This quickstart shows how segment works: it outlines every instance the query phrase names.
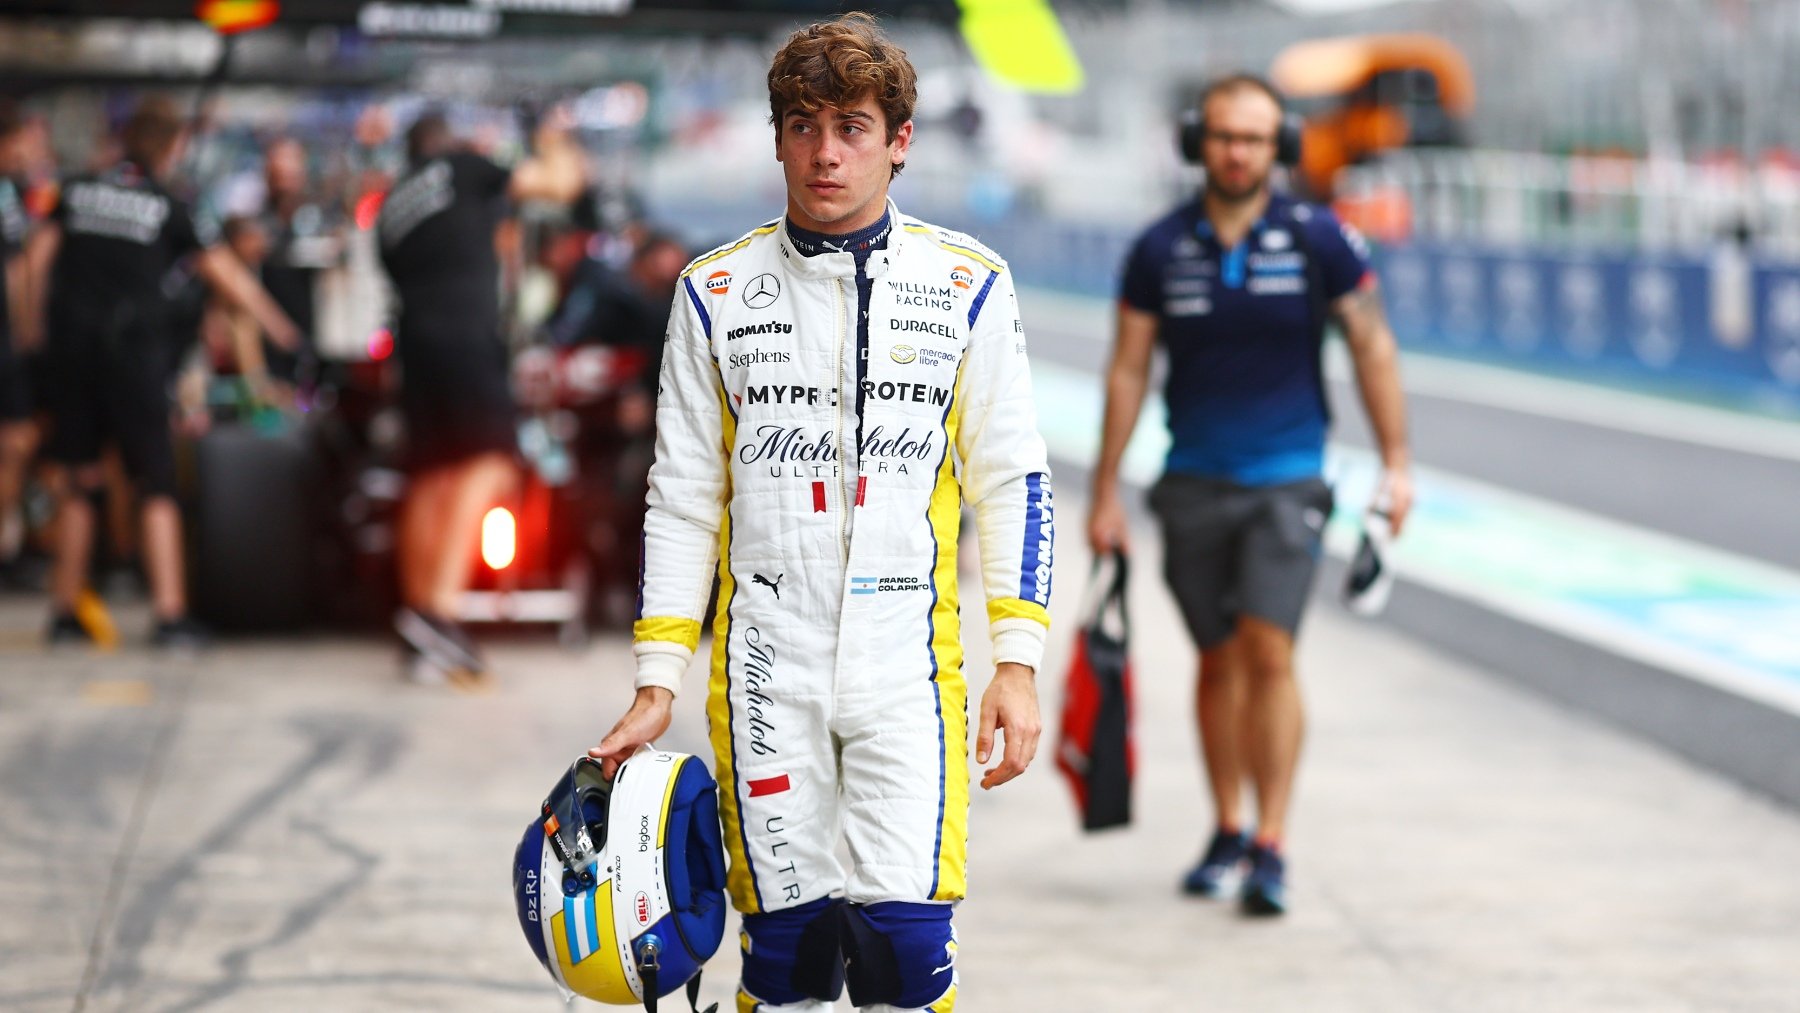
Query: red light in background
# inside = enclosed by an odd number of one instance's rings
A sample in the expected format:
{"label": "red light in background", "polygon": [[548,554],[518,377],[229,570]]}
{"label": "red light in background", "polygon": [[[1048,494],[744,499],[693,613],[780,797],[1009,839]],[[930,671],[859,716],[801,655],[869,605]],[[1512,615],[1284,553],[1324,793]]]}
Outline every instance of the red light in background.
{"label": "red light in background", "polygon": [[372,361],[383,361],[391,357],[394,347],[393,333],[387,328],[380,328],[371,334],[367,343],[367,349],[369,357]]}
{"label": "red light in background", "polygon": [[483,560],[489,568],[495,571],[503,570],[514,561],[516,553],[516,522],[511,512],[503,507],[496,507],[489,510],[483,519],[481,549]]}

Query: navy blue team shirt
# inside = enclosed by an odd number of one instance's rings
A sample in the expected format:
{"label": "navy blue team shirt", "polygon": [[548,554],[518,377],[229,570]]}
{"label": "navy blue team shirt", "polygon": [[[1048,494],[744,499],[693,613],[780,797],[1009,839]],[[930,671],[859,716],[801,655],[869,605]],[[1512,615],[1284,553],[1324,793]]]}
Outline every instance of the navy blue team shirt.
{"label": "navy blue team shirt", "polygon": [[1230,250],[1222,247],[1197,198],[1152,224],[1136,241],[1127,260],[1120,294],[1124,304],[1159,317],[1158,338],[1169,364],[1164,392],[1172,441],[1166,470],[1261,487],[1320,476],[1329,417],[1322,375],[1320,317],[1334,300],[1357,288],[1369,273],[1367,250],[1362,238],[1327,210],[1277,193],[1243,240]]}

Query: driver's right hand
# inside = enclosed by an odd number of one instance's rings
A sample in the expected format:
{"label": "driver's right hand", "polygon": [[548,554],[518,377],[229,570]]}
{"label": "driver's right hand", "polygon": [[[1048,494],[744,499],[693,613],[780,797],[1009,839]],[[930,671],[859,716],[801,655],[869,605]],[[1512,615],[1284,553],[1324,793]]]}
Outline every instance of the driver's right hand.
{"label": "driver's right hand", "polygon": [[604,777],[611,779],[622,762],[630,757],[640,748],[651,743],[665,732],[671,723],[673,694],[661,687],[644,687],[638,689],[631,707],[599,744],[588,750],[588,755],[602,761]]}

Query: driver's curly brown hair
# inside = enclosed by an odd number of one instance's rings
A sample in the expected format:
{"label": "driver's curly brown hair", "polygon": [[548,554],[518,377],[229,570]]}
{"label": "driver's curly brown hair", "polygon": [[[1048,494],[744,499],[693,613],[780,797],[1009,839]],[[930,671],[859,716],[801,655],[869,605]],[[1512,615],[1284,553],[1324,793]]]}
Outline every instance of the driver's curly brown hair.
{"label": "driver's curly brown hair", "polygon": [[[815,23],[794,32],[774,58],[768,74],[771,117],[779,138],[784,118],[792,109],[813,113],[826,106],[844,108],[871,96],[885,117],[888,144],[893,141],[901,126],[912,118],[917,98],[917,75],[904,50],[882,34],[873,16],[855,11],[828,22]],[[904,166],[903,161],[892,168],[896,176]]]}

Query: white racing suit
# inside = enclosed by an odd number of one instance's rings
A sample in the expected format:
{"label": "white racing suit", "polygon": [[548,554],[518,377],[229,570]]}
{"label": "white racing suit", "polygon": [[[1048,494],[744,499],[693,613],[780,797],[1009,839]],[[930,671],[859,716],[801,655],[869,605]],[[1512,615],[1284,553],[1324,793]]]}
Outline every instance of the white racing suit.
{"label": "white racing suit", "polygon": [[[715,569],[719,580],[707,713],[716,756],[731,898],[746,922],[740,1011],[823,1009],[848,984],[852,1003],[873,1008],[950,1010],[956,996],[951,906],[964,896],[969,795],[967,695],[960,638],[957,545],[963,503],[976,517],[994,659],[1039,667],[1047,628],[1053,529],[1048,463],[1036,422],[1022,326],[1007,265],[968,237],[900,216],[890,205],[894,229],[867,261],[867,328],[858,328],[858,271],[849,252],[802,257],[779,220],[694,261],[678,285],[659,397],[635,641],[639,685],[675,689],[698,643]],[[835,854],[840,830],[853,860],[847,876]]]}

